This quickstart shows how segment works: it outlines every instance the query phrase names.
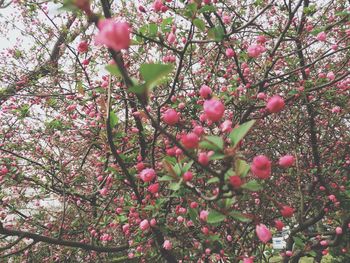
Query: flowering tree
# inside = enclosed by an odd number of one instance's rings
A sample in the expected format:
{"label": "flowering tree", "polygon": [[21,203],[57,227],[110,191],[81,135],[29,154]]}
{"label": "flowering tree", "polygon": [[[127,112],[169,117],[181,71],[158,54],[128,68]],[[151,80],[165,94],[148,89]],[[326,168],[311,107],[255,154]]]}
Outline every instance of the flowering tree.
{"label": "flowering tree", "polygon": [[[1,53],[0,125],[0,236],[0,260],[12,258],[27,262],[191,262],[268,262],[274,256],[285,262],[297,262],[303,257],[312,257],[319,263],[324,255],[331,254],[334,261],[343,262],[349,261],[350,195],[349,173],[350,169],[350,89],[349,64],[350,56],[349,1],[271,0],[202,0],[111,1],[107,0],[21,1],[0,1],[1,10],[10,10],[12,16],[0,30],[3,38],[20,29],[22,34],[15,44]],[[290,228],[285,249],[272,251],[271,238],[286,226]]]}

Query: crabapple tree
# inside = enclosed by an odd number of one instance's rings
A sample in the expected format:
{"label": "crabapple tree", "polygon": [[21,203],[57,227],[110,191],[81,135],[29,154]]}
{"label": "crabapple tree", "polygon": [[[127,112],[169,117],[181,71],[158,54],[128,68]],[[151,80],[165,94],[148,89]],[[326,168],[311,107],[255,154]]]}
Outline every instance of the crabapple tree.
{"label": "crabapple tree", "polygon": [[[142,0],[138,1],[112,0],[4,0],[0,2],[2,43],[11,43],[0,51],[0,261],[34,262],[268,262],[274,256],[285,262],[298,262],[303,257],[311,257],[318,263],[328,253],[334,262],[347,262],[350,258],[350,131],[350,1],[342,0]],[[284,249],[272,250],[272,237],[289,227]]]}

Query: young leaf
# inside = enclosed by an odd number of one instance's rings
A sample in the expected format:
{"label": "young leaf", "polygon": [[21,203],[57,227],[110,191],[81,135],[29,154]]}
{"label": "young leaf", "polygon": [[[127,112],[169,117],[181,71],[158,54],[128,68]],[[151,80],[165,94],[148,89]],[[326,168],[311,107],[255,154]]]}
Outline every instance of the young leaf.
{"label": "young leaf", "polygon": [[169,64],[142,64],[140,68],[140,71],[141,75],[145,81],[145,86],[149,88],[152,88],[163,80],[166,76],[172,72],[173,68],[173,66]]}
{"label": "young leaf", "polygon": [[117,65],[113,64],[111,65],[107,65],[105,68],[109,73],[117,77],[121,77],[121,74]]}
{"label": "young leaf", "polygon": [[212,150],[223,150],[224,144],[224,142],[222,138],[218,136],[206,136],[203,141],[199,144],[201,148]]}
{"label": "young leaf", "polygon": [[230,215],[233,219],[243,222],[250,222],[251,220],[251,219],[240,213],[235,211],[234,211],[230,213]]}
{"label": "young leaf", "polygon": [[210,211],[208,215],[207,222],[210,224],[214,224],[219,223],[225,220],[226,218],[226,216],[214,210],[213,210],[211,211]]}
{"label": "young leaf", "polygon": [[193,24],[200,30],[203,32],[204,32],[206,28],[205,26],[205,22],[202,20],[198,18],[197,18],[193,20]]}
{"label": "young leaf", "polygon": [[252,121],[249,121],[240,125],[240,126],[236,128],[231,132],[229,136],[232,142],[234,147],[244,138],[254,124],[255,122],[255,120],[250,120]]}
{"label": "young leaf", "polygon": [[118,124],[119,120],[119,119],[115,113],[115,112],[111,110],[110,113],[110,125],[112,128],[116,126]]}
{"label": "young leaf", "polygon": [[252,180],[242,185],[241,188],[251,191],[254,191],[255,192],[260,190],[264,188],[255,180]]}

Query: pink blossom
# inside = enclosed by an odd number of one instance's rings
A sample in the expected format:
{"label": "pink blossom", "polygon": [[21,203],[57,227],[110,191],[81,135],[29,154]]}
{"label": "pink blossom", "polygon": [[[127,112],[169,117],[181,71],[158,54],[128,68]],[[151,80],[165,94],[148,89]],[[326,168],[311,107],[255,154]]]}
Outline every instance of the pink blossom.
{"label": "pink blossom", "polygon": [[203,211],[200,211],[200,215],[199,216],[200,220],[205,221],[206,223],[208,216],[209,212],[205,210],[201,210]]}
{"label": "pink blossom", "polygon": [[254,158],[251,167],[252,173],[257,177],[261,179],[266,179],[270,176],[271,172],[271,163],[269,159],[265,156],[264,155],[260,155],[255,157]]}
{"label": "pink blossom", "polygon": [[96,44],[105,45],[110,48],[114,49],[115,51],[119,51],[122,49],[127,49],[129,46],[131,41],[130,36],[130,27],[128,23],[124,22],[116,21],[113,19],[105,19],[98,22],[98,27],[100,31],[98,35],[96,36],[95,41],[96,39]]}
{"label": "pink blossom", "polygon": [[259,44],[252,44],[254,45],[250,45],[247,50],[249,58],[250,57],[255,58],[259,57],[262,53],[266,51],[266,48]]}
{"label": "pink blossom", "polygon": [[79,43],[77,49],[79,53],[86,53],[88,50],[88,43],[85,41],[83,41]]}
{"label": "pink blossom", "polygon": [[275,222],[275,226],[278,231],[282,231],[283,227],[284,227],[284,223],[280,220],[277,219],[273,222]]}
{"label": "pink blossom", "polygon": [[212,92],[210,87],[206,85],[202,85],[200,89],[199,93],[202,98],[206,99],[210,96]]}
{"label": "pink blossom", "polygon": [[341,235],[343,232],[342,228],[340,227],[336,227],[336,229],[335,230],[337,235]]}
{"label": "pink blossom", "polygon": [[340,113],[341,112],[341,108],[338,106],[336,106],[332,108],[331,112],[334,113]]}
{"label": "pink blossom", "polygon": [[178,113],[173,109],[167,109],[169,110],[165,111],[162,117],[163,117],[163,120],[166,124],[171,125],[176,125],[174,124],[178,123],[179,119]]}
{"label": "pink blossom", "polygon": [[243,263],[253,263],[254,262],[254,258],[252,257],[244,257],[243,259]]}
{"label": "pink blossom", "polygon": [[148,230],[150,226],[148,221],[149,220],[145,219],[139,223],[141,224],[139,225],[141,230],[144,231]]}
{"label": "pink blossom", "polygon": [[159,191],[159,183],[157,183],[149,185],[148,190],[150,193],[155,194]]}
{"label": "pink blossom", "polygon": [[162,0],[155,0],[153,3],[153,9],[157,12],[158,12],[162,11],[163,5],[163,4]]}
{"label": "pink blossom", "polygon": [[193,177],[193,173],[189,171],[188,171],[184,173],[183,176],[183,180],[186,182],[191,181]]}
{"label": "pink blossom", "polygon": [[335,74],[331,71],[329,72],[328,72],[326,77],[327,77],[329,81],[333,81],[335,78]]}
{"label": "pink blossom", "polygon": [[145,182],[149,182],[153,180],[156,176],[156,174],[154,170],[155,169],[147,168],[143,170],[142,170],[139,176],[141,180]]}
{"label": "pink blossom", "polygon": [[228,120],[225,120],[222,124],[221,122],[220,128],[223,133],[230,133],[232,130],[232,121]]}
{"label": "pink blossom", "polygon": [[184,134],[181,138],[181,141],[184,147],[190,149],[197,148],[198,146],[199,141],[199,137],[194,133],[190,133],[185,135]]}
{"label": "pink blossom", "polygon": [[165,240],[163,244],[163,248],[166,250],[171,250],[172,248],[172,244],[169,240]]}
{"label": "pink blossom", "polygon": [[228,58],[232,58],[235,54],[234,50],[230,48],[226,49],[225,53]]}
{"label": "pink blossom", "polygon": [[225,109],[225,108],[222,102],[216,99],[205,100],[203,107],[204,108],[204,112],[209,120],[213,121],[214,122],[219,121],[223,116]]}
{"label": "pink blossom", "polygon": [[263,224],[260,224],[256,226],[256,233],[260,241],[264,242],[262,243],[267,243],[272,237],[270,230]]}
{"label": "pink blossom", "polygon": [[284,168],[287,168],[293,166],[293,165],[295,161],[295,160],[294,156],[290,155],[284,155],[286,156],[282,156],[279,160],[279,165]]}
{"label": "pink blossom", "polygon": [[285,103],[283,99],[278,95],[276,95],[269,99],[266,105],[266,109],[271,113],[275,113],[279,112],[285,107]]}
{"label": "pink blossom", "polygon": [[318,33],[318,34],[316,38],[318,41],[322,41],[322,42],[326,41],[327,36],[325,32],[322,32]]}
{"label": "pink blossom", "polygon": [[294,208],[287,206],[282,206],[281,211],[280,209],[281,215],[285,218],[289,218],[293,216],[294,212]]}

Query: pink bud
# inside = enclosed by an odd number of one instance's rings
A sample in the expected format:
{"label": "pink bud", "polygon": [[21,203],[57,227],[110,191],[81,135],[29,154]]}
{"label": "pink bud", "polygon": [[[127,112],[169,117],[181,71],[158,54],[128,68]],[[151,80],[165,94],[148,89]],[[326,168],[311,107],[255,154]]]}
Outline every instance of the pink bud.
{"label": "pink bud", "polygon": [[214,122],[219,121],[223,116],[225,109],[225,108],[222,102],[218,100],[214,99],[210,99],[205,101],[203,106],[204,110],[204,112],[209,120],[213,121]]}
{"label": "pink bud", "polygon": [[209,212],[205,210],[201,210],[203,211],[200,211],[200,215],[199,216],[200,220],[204,221],[205,223],[207,220]]}
{"label": "pink bud", "polygon": [[343,232],[342,228],[340,227],[336,227],[336,230],[335,231],[337,235],[341,235]]}
{"label": "pink bud", "polygon": [[198,161],[201,165],[206,166],[209,164],[209,157],[207,153],[203,152],[202,152],[198,154]]}
{"label": "pink bud", "polygon": [[131,43],[130,34],[130,27],[128,23],[124,22],[118,22],[112,19],[105,19],[98,22],[98,27],[100,31],[98,35],[97,35],[95,39],[97,44],[105,45],[110,48],[114,49],[115,51],[119,51],[122,49],[127,49]]}
{"label": "pink bud", "polygon": [[78,45],[77,49],[79,53],[86,53],[88,50],[88,43],[85,41],[81,42],[78,44]]}
{"label": "pink bud", "polygon": [[235,54],[234,50],[230,48],[226,49],[225,53],[228,58],[232,58]]}
{"label": "pink bud", "polygon": [[271,113],[275,113],[279,112],[285,107],[285,103],[283,99],[283,98],[279,97],[281,96],[276,95],[274,96],[268,100],[266,107],[269,112]]}
{"label": "pink bud", "polygon": [[210,96],[212,92],[210,87],[206,85],[202,85],[200,89],[199,93],[202,98],[206,99]]}
{"label": "pink bud", "polygon": [[256,233],[258,237],[263,243],[266,243],[270,240],[272,236],[270,231],[264,224],[260,224],[256,226]]}
{"label": "pink bud", "polygon": [[159,190],[159,183],[154,183],[156,184],[152,184],[148,187],[148,191],[153,194],[157,193]]}
{"label": "pink bud", "polygon": [[157,223],[156,219],[152,218],[150,221],[150,225],[151,227],[155,227]]}
{"label": "pink bud", "polygon": [[329,81],[333,81],[335,78],[335,74],[331,71],[327,73],[327,77]]}
{"label": "pink bud", "polygon": [[139,225],[141,230],[144,231],[148,230],[150,226],[148,220],[147,219],[143,219],[145,220],[141,221],[140,225]]}
{"label": "pink bud", "polygon": [[179,119],[178,113],[173,109],[168,109],[163,115],[163,120],[166,124],[171,125],[176,125],[174,124],[178,123]]}
{"label": "pink bud", "polygon": [[281,210],[280,211],[282,216],[286,218],[289,218],[293,216],[294,212],[294,208],[287,206],[282,206]]}
{"label": "pink bud", "polygon": [[220,126],[221,131],[224,133],[230,133],[232,130],[232,121],[228,120],[225,120]]}
{"label": "pink bud", "polygon": [[325,32],[321,32],[317,35],[316,39],[319,41],[323,41],[322,42],[326,41],[327,36]]}
{"label": "pink bud", "polygon": [[181,138],[181,141],[184,147],[188,149],[193,149],[198,147],[199,139],[199,137],[194,133],[190,133],[185,135],[184,134]]}
{"label": "pink bud", "polygon": [[171,250],[172,248],[172,244],[169,240],[165,240],[163,244],[163,248],[166,250]]}
{"label": "pink bud", "polygon": [[147,168],[143,170],[142,170],[139,176],[141,180],[145,182],[149,182],[153,180],[156,176],[156,174],[154,170],[155,169]]}
{"label": "pink bud", "polygon": [[266,51],[265,47],[261,46],[263,45],[258,44],[254,44],[250,46],[249,46],[247,50],[249,58],[250,57],[255,58],[259,57],[262,53]]}
{"label": "pink bud", "polygon": [[270,176],[271,172],[271,163],[269,159],[265,156],[264,155],[260,155],[255,157],[254,158],[251,167],[252,173],[257,177],[261,179],[266,179]]}
{"label": "pink bud", "polygon": [[241,176],[230,176],[229,178],[230,184],[231,184],[233,188],[239,188],[243,183],[240,177]]}
{"label": "pink bud", "polygon": [[283,222],[280,220],[277,219],[273,222],[275,222],[275,226],[278,231],[282,231],[282,230],[284,226]]}
{"label": "pink bud", "polygon": [[175,42],[176,38],[175,34],[172,32],[170,32],[167,38],[167,41],[171,44],[173,44]]}
{"label": "pink bud", "polygon": [[295,161],[295,160],[294,156],[290,155],[284,155],[286,156],[282,156],[279,160],[279,165],[284,168],[287,168],[293,166],[293,165]]}
{"label": "pink bud", "polygon": [[187,171],[187,173],[186,171],[183,175],[183,180],[186,182],[191,181],[193,177],[193,176],[192,172]]}

